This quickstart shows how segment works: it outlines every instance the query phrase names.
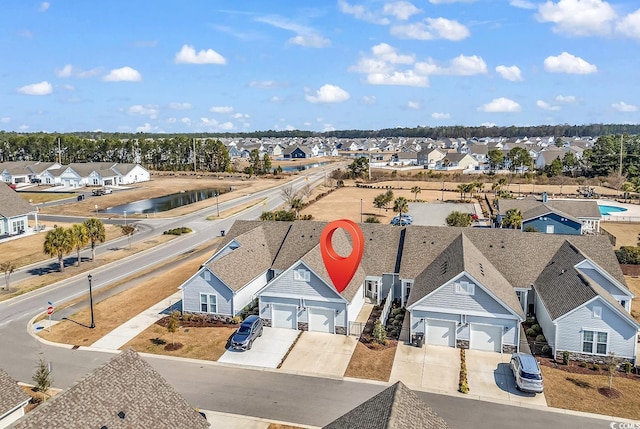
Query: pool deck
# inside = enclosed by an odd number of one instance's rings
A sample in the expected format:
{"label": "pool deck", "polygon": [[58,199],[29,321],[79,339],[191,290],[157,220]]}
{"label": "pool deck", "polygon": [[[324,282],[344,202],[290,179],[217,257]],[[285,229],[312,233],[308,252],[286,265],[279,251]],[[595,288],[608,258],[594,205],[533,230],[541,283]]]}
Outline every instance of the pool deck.
{"label": "pool deck", "polygon": [[625,211],[615,212],[608,215],[603,215],[601,221],[628,222],[640,222],[640,204],[621,203],[614,200],[604,199],[578,199],[556,198],[553,200],[570,200],[574,201],[578,200],[587,201],[596,201],[598,205],[602,205],[622,208],[626,209]]}

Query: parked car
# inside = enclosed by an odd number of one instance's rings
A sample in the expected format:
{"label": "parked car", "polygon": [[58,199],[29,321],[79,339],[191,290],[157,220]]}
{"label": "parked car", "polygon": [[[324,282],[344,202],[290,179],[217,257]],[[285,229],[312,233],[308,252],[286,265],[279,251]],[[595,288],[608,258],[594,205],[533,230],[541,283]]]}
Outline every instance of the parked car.
{"label": "parked car", "polygon": [[105,194],[111,194],[113,192],[112,189],[108,188],[103,188],[104,195]]}
{"label": "parked car", "polygon": [[411,225],[412,223],[412,221],[408,219],[404,218],[401,218],[397,216],[393,218],[390,223],[395,226],[402,226]]}
{"label": "parked car", "polygon": [[[407,213],[403,213],[399,216],[403,219],[407,220],[411,222],[413,221],[412,215],[411,215]],[[397,215],[396,217],[398,217]]]}
{"label": "parked car", "polygon": [[520,352],[512,354],[510,365],[515,378],[516,388],[522,391],[536,393],[543,393],[543,381],[541,371],[538,363],[534,356]]}
{"label": "parked car", "polygon": [[30,183],[35,184],[39,184],[41,183],[41,179],[37,178],[31,178],[30,181]]}
{"label": "parked car", "polygon": [[233,335],[231,339],[231,347],[235,350],[250,350],[255,339],[263,335],[263,323],[260,317],[252,315],[245,319]]}
{"label": "parked car", "polygon": [[106,194],[110,194],[112,193],[112,189],[106,188],[100,188],[92,190],[92,195],[97,196],[101,196]]}

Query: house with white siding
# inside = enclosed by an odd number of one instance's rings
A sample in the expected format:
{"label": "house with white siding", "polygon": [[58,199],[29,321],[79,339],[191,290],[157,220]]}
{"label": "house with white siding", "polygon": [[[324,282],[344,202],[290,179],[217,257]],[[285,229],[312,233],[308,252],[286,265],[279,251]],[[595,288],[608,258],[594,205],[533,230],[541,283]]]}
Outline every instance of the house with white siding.
{"label": "house with white siding", "polygon": [[21,234],[27,231],[28,227],[28,216],[32,213],[37,216],[37,209],[26,201],[14,190],[7,185],[0,183],[0,237]]}

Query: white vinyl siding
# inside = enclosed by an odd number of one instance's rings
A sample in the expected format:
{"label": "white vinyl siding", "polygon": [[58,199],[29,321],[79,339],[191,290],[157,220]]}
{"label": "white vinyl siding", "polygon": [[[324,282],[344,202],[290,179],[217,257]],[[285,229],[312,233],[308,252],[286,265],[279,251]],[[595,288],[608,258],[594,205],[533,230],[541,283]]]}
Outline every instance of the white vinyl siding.
{"label": "white vinyl siding", "polygon": [[348,305],[348,321],[355,321],[357,318],[365,302],[364,296],[363,287],[361,286],[356,293],[353,299]]}

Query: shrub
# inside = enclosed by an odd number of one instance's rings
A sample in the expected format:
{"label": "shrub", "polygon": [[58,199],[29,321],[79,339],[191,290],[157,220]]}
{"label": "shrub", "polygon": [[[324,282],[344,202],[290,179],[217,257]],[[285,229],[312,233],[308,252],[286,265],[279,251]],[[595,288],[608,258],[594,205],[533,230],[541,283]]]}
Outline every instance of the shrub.
{"label": "shrub", "polygon": [[382,324],[380,320],[379,319],[375,321],[372,334],[375,342],[376,342],[382,345],[386,345],[387,341],[387,336],[385,328]]}
{"label": "shrub", "polygon": [[391,311],[391,312],[393,316],[397,316],[397,315],[401,314],[402,310],[401,308],[393,308]]}
{"label": "shrub", "polygon": [[175,228],[167,230],[162,233],[165,235],[174,235],[178,236],[184,234],[192,232],[193,231],[189,228],[185,227],[178,227],[180,228]]}
{"label": "shrub", "polygon": [[235,316],[231,319],[231,323],[234,324],[240,324],[242,322],[242,318],[239,316]]}
{"label": "shrub", "polygon": [[532,328],[536,335],[537,335],[543,332],[539,324],[535,324],[530,327]]}
{"label": "shrub", "polygon": [[542,347],[542,353],[545,354],[549,354],[551,351],[551,347],[547,344]]}
{"label": "shrub", "polygon": [[546,337],[545,339],[544,335],[540,334],[541,335],[537,335],[535,339],[536,342],[546,342]]}
{"label": "shrub", "polygon": [[535,329],[534,331],[533,328],[528,328],[526,331],[526,335],[530,337],[532,337],[536,335]]}
{"label": "shrub", "polygon": [[469,392],[469,389],[467,377],[466,356],[465,349],[460,349],[460,354],[461,366],[459,376],[459,392],[460,392],[465,394]]}
{"label": "shrub", "polygon": [[563,363],[564,365],[568,365],[569,363],[570,353],[567,351],[563,351],[562,354]]}
{"label": "shrub", "polygon": [[596,363],[593,366],[593,370],[596,371],[600,371],[600,365]]}
{"label": "shrub", "polygon": [[381,223],[380,221],[377,217],[373,216],[368,216],[365,220],[364,222],[367,223]]}
{"label": "shrub", "polygon": [[393,319],[392,323],[391,321],[392,326],[399,326],[403,323],[401,321],[397,319]]}
{"label": "shrub", "polygon": [[632,369],[632,365],[631,362],[627,361],[625,361],[622,365],[622,367],[624,371],[626,374],[630,374]]}
{"label": "shrub", "polygon": [[588,366],[586,362],[583,361],[579,363],[579,366],[583,368],[587,368],[587,366]]}

